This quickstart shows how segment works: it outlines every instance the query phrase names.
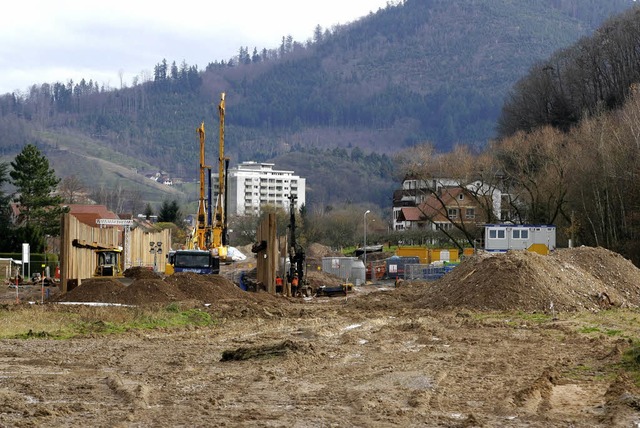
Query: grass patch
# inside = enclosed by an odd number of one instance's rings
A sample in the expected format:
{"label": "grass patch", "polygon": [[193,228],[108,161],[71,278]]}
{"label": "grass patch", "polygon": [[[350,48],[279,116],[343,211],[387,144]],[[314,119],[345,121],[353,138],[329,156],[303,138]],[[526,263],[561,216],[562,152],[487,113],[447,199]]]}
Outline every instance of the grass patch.
{"label": "grass patch", "polygon": [[601,331],[599,327],[593,326],[585,326],[578,329],[579,334],[580,333],[586,334],[599,332]]}
{"label": "grass patch", "polygon": [[520,326],[524,323],[545,323],[553,320],[553,316],[542,313],[527,313],[519,311],[515,313],[505,312],[493,312],[473,313],[472,316],[476,320],[488,322],[502,322],[507,325],[516,326]]}
{"label": "grass patch", "polygon": [[76,306],[39,305],[16,307],[0,312],[0,338],[35,339],[39,338],[62,339],[85,336],[118,334],[135,330],[152,330],[158,328],[178,328],[194,326],[201,327],[215,325],[215,321],[210,314],[199,309],[190,308],[184,309],[175,304],[171,304],[165,307],[157,308],[98,307]]}
{"label": "grass patch", "polygon": [[633,342],[631,347],[624,353],[622,357],[622,361],[620,365],[623,370],[628,373],[635,383],[636,385],[640,385],[640,344],[637,340]]}

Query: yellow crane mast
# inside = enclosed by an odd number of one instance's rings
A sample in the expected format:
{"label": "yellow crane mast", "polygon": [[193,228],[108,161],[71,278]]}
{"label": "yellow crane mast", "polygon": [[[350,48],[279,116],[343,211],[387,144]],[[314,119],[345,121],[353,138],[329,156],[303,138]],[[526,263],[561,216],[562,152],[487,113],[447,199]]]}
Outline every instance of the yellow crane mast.
{"label": "yellow crane mast", "polygon": [[225,108],[225,93],[221,93],[221,99],[218,107],[220,124],[219,137],[218,192],[214,218],[212,227],[213,241],[213,249],[217,251],[220,258],[224,260],[227,256],[227,250],[225,218],[225,170],[226,172],[225,163],[227,160],[224,156],[224,130]]}
{"label": "yellow crane mast", "polygon": [[205,164],[205,134],[204,123],[203,121],[197,131],[199,135],[200,147],[200,196],[197,217],[196,231],[195,232],[193,242],[193,247],[200,249],[208,249],[207,237],[210,226],[207,223],[207,206],[205,196],[205,171],[211,167],[206,165]]}

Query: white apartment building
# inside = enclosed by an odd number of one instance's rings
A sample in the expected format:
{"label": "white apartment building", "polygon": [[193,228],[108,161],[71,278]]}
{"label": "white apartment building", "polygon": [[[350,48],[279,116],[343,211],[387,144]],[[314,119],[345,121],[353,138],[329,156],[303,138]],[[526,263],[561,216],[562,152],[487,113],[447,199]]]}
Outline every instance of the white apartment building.
{"label": "white apartment building", "polygon": [[288,211],[290,203],[289,196],[292,195],[296,196],[296,207],[297,211],[305,202],[305,178],[294,175],[294,171],[274,170],[274,163],[259,163],[251,161],[246,161],[233,168],[229,169],[227,179],[228,215],[259,215],[262,206],[269,205],[279,207]]}

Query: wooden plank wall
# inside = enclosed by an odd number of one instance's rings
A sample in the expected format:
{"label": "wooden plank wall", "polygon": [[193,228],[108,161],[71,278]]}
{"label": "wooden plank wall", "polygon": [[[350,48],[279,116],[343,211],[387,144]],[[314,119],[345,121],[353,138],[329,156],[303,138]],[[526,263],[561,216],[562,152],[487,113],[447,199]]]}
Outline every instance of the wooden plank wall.
{"label": "wooden plank wall", "polygon": [[[80,285],[83,279],[87,279],[92,277],[96,267],[96,256],[94,250],[89,248],[80,248],[72,244],[75,239],[81,242],[92,243],[99,243],[105,246],[124,246],[124,236],[122,228],[112,227],[106,227],[102,228],[89,226],[80,222],[72,214],[64,214],[62,222],[60,256],[61,278],[61,292],[66,292],[69,288],[69,280]],[[139,266],[154,267],[154,255],[150,253],[150,247],[149,242],[162,242],[162,254],[157,255],[156,265],[159,272],[165,272],[166,255],[171,245],[171,231],[167,229],[160,232],[147,233],[139,229],[135,229],[130,232],[131,266]],[[127,256],[123,254],[123,264]]]}
{"label": "wooden plank wall", "polygon": [[156,267],[158,272],[165,272],[166,256],[171,247],[171,231],[168,229],[158,232],[145,232],[140,229],[135,229],[130,232],[131,248],[131,256],[130,260],[133,266],[144,266],[152,268],[154,265],[154,255],[150,251],[150,242],[162,242],[162,254],[157,254]]}
{"label": "wooden plank wall", "polygon": [[73,240],[77,239],[81,242],[91,243],[95,242],[105,245],[111,245],[115,246],[119,245],[119,231],[114,228],[94,228],[80,222],[72,215],[67,213],[63,215],[61,237],[60,258],[61,280],[61,290],[64,294],[68,289],[69,281],[77,281],[77,285],[81,284],[82,279],[90,278],[95,270],[96,266],[96,259],[95,252],[89,248],[80,248],[72,245]]}
{"label": "wooden plank wall", "polygon": [[263,219],[258,228],[257,233],[257,242],[266,241],[267,243],[266,249],[260,251],[256,254],[257,264],[257,268],[256,277],[257,281],[263,284],[267,292],[271,294],[275,294],[275,277],[278,264],[278,252],[276,236],[276,219],[274,213],[270,213],[267,217]]}

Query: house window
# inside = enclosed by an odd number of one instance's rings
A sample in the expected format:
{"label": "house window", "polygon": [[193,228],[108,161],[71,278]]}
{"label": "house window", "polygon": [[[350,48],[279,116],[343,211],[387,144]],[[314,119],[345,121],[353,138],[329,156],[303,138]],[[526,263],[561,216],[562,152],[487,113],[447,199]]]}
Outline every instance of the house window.
{"label": "house window", "polygon": [[468,219],[474,219],[475,217],[475,208],[467,208],[465,214],[465,218]]}
{"label": "house window", "polygon": [[460,194],[458,197],[459,200],[464,200],[464,194]]}
{"label": "house window", "polygon": [[439,223],[440,229],[447,231],[451,230],[453,225],[450,223]]}
{"label": "house window", "polygon": [[451,219],[454,219],[458,217],[458,209],[456,208],[449,208],[448,210],[448,214]]}

